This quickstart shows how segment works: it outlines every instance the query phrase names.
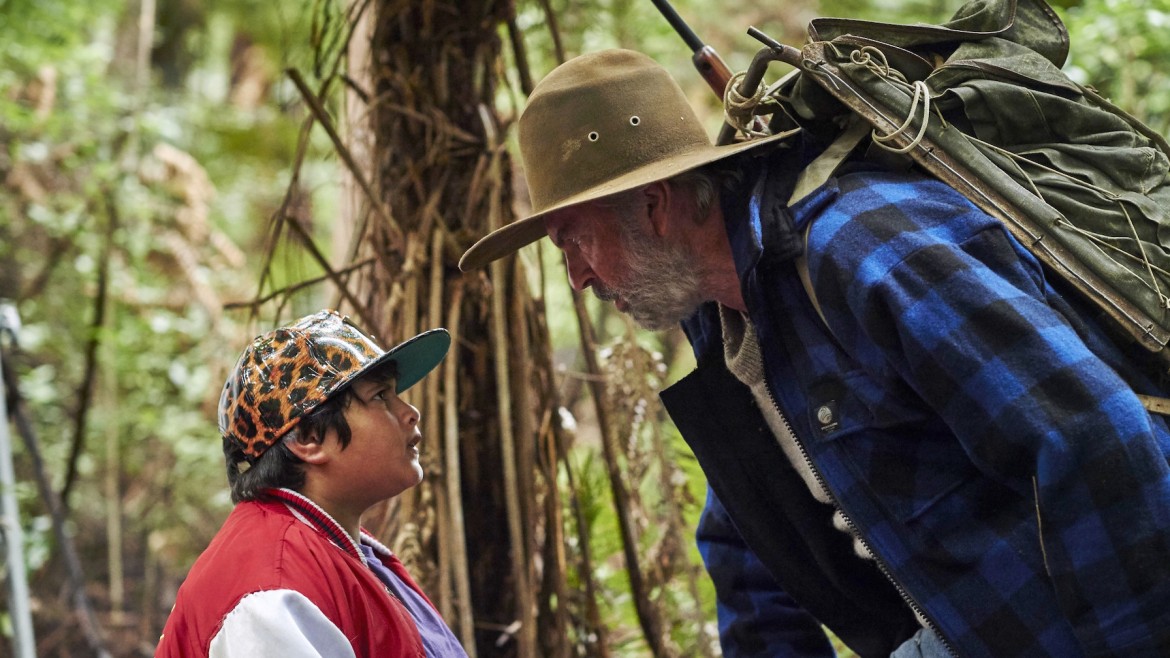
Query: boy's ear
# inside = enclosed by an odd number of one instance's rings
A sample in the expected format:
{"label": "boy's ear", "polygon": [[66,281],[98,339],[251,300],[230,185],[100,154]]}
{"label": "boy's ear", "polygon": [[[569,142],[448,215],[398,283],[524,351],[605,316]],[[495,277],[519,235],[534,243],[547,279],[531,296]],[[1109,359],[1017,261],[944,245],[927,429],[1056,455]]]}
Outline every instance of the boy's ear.
{"label": "boy's ear", "polygon": [[326,463],[330,457],[329,452],[325,450],[324,442],[321,437],[314,434],[299,433],[297,440],[290,441],[286,444],[292,453],[305,462],[311,464],[318,465]]}

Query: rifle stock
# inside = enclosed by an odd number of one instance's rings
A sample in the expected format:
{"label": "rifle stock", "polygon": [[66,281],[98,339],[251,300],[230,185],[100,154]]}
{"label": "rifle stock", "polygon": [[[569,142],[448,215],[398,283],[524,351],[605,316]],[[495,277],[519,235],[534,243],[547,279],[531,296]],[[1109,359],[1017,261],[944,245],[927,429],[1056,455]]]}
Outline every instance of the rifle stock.
{"label": "rifle stock", "polygon": [[[663,16],[693,52],[692,63],[697,71],[719,99],[723,101],[732,74],[729,68],[712,46],[706,45],[678,14],[667,0],[651,0]],[[735,129],[725,122],[720,132],[716,144],[728,144],[735,137]],[[752,119],[753,130],[764,130],[764,125],[758,116]],[[742,81],[737,89],[741,92],[749,88]],[[756,78],[749,89],[754,90],[760,78]]]}
{"label": "rifle stock", "polygon": [[692,61],[693,65],[719,99],[723,99],[727,84],[732,76],[728,67],[712,46],[706,45],[681,17],[675,10],[668,0],[651,0],[666,20],[679,35],[693,52]]}
{"label": "rifle stock", "polygon": [[719,99],[723,99],[727,85],[732,76],[728,67],[712,46],[704,45],[693,53],[692,62],[695,68]]}

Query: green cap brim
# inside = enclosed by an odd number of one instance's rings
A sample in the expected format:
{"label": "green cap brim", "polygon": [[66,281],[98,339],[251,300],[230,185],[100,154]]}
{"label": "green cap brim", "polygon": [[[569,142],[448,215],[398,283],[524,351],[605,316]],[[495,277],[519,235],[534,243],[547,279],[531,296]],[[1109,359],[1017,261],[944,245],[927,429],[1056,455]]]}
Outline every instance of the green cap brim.
{"label": "green cap brim", "polygon": [[385,354],[367,364],[361,373],[357,373],[354,379],[380,364],[393,360],[397,365],[397,378],[396,393],[403,393],[423,378],[440,363],[448,352],[452,340],[447,329],[437,328],[421,333],[388,350]]}

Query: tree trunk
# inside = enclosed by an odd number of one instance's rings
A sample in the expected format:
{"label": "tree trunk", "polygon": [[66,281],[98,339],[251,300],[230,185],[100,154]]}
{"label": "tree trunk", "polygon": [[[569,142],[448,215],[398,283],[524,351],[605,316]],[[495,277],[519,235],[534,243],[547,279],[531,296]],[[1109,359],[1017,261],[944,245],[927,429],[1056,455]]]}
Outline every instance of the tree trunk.
{"label": "tree trunk", "polygon": [[503,49],[497,31],[511,9],[506,3],[479,0],[459,3],[376,0],[369,6],[373,23],[367,108],[349,115],[367,117],[372,138],[370,183],[382,208],[350,218],[356,228],[348,256],[352,263],[371,255],[378,263],[351,286],[385,343],[393,343],[430,327],[445,326],[457,337],[443,370],[432,375],[433,383],[410,391],[411,401],[423,411],[425,483],[403,499],[386,528],[386,539],[418,577],[472,655],[536,657],[538,579],[534,572],[535,532],[546,516],[537,510],[536,495],[547,483],[537,483],[534,461],[540,402],[528,394],[533,367],[517,350],[532,342],[547,346],[547,338],[532,341],[517,309],[531,305],[520,264],[510,257],[487,272],[461,275],[455,263],[472,238],[512,219],[511,166],[494,106]]}
{"label": "tree trunk", "polygon": [[[460,274],[455,263],[472,240],[513,220],[511,165],[495,103],[506,78],[501,34],[506,26],[524,94],[532,88],[512,0],[477,0],[459,3],[413,0],[352,0],[349,19],[360,44],[349,43],[346,141],[342,140],[324,106],[295,71],[292,77],[353,178],[335,237],[334,255],[345,267],[331,268],[304,230],[292,225],[337,289],[343,311],[352,313],[387,345],[442,325],[452,332],[453,346],[442,369],[406,395],[423,413],[425,483],[393,500],[371,526],[410,568],[472,656],[608,656],[607,637],[623,638],[605,629],[600,604],[606,600],[595,578],[587,518],[578,499],[567,436],[560,424],[561,379],[553,370],[547,326],[539,315],[544,300],[533,298],[523,261],[509,256],[476,273]],[[636,616],[652,656],[675,655],[662,615],[664,583],[648,578],[639,560],[639,531],[630,517],[647,517],[628,493],[608,417],[605,391],[591,338],[584,341],[592,392],[603,427],[606,467],[619,520],[622,550]],[[583,333],[593,329],[579,298],[575,299]],[[562,475],[569,490],[557,490]],[[577,536],[565,541],[570,525]]]}

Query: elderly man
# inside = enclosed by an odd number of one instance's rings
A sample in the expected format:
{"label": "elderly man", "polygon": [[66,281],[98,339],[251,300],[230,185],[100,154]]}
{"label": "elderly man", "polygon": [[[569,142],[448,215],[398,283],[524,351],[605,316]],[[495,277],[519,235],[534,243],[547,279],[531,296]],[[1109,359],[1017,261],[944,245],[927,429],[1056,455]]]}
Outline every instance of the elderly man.
{"label": "elderly man", "polygon": [[832,655],[822,624],[864,656],[1170,655],[1170,432],[1162,418],[1149,415],[1134,393],[1164,395],[1075,300],[1047,278],[1039,263],[995,221],[946,185],[915,172],[891,172],[855,156],[815,191],[789,204],[799,172],[823,147],[799,132],[721,147],[712,146],[676,84],[655,62],[635,52],[615,50],[581,56],[555,69],[536,87],[520,120],[520,143],[534,214],[486,236],[463,255],[462,269],[476,268],[547,235],[563,251],[573,288],[589,288],[650,329],[681,323],[696,353],[698,369],[662,394],[669,411],[704,468],[711,491],[698,531],[700,549],[716,586],[722,645],[726,656]]}

